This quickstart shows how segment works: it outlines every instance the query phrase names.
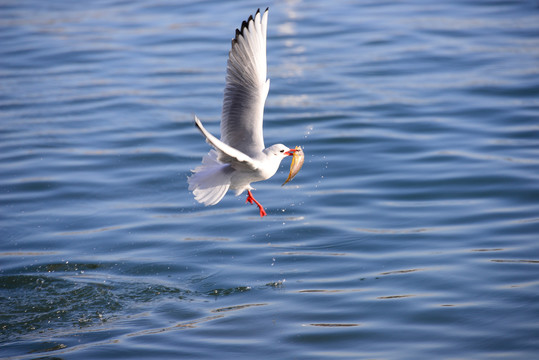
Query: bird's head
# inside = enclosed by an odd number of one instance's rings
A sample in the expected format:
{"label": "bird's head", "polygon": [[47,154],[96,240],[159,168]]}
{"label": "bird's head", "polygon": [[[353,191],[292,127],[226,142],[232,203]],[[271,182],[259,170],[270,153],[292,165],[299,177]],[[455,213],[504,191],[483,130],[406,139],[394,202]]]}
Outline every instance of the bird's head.
{"label": "bird's head", "polygon": [[275,144],[265,149],[264,152],[268,155],[266,156],[274,157],[279,159],[279,161],[286,157],[287,156],[292,156],[296,150],[297,149],[291,149],[282,144]]}

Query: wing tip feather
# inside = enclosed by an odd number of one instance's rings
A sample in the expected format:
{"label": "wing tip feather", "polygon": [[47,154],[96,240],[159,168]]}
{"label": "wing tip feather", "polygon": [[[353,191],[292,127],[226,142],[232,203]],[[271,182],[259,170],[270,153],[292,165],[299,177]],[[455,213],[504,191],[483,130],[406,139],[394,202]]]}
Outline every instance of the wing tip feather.
{"label": "wing tip feather", "polygon": [[[240,27],[236,29],[234,38],[232,40],[232,44],[234,44],[238,42],[239,35],[240,36],[244,36],[244,29],[248,29],[251,22],[255,23],[254,22],[256,17],[261,13],[260,8],[258,8],[254,16],[254,18],[251,14],[248,19],[243,21]],[[269,10],[269,7],[267,7],[264,12],[264,16]]]}

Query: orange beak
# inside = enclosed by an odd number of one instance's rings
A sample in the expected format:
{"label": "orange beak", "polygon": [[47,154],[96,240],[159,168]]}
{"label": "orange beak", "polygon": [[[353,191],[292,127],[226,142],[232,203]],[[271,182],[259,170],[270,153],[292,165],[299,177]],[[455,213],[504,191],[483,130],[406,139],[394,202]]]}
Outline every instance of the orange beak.
{"label": "orange beak", "polygon": [[294,154],[297,150],[298,149],[288,149],[290,150],[284,153],[284,154],[289,156],[293,156]]}

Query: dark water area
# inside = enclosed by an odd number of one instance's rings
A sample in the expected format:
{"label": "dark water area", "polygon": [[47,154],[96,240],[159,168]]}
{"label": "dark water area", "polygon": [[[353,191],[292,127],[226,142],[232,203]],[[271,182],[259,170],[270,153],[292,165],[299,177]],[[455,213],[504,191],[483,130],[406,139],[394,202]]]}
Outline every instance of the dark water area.
{"label": "dark water area", "polygon": [[[3,1],[0,9],[0,359],[206,359],[225,358],[248,359],[531,359],[539,355],[539,5],[535,1],[429,2],[332,1],[204,2],[172,1],[132,2],[102,0],[87,3],[59,1]],[[289,158],[271,180],[254,184],[256,197],[269,214],[261,220],[255,207],[230,193],[216,206],[206,207],[195,202],[185,179],[209,149],[192,122],[195,112],[211,132],[218,135],[227,56],[235,28],[252,13],[269,5],[268,74],[272,82],[265,110],[265,144],[303,145],[307,161],[294,180],[281,188],[288,173]]]}

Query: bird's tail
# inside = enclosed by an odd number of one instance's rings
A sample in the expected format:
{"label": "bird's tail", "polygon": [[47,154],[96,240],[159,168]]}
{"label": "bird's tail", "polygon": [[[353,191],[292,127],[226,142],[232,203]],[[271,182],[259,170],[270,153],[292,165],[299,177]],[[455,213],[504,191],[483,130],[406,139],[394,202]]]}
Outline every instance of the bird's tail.
{"label": "bird's tail", "polygon": [[230,186],[231,173],[228,165],[221,163],[217,160],[218,155],[215,150],[211,150],[208,154],[203,157],[202,165],[198,166],[196,169],[192,170],[193,174],[188,177],[189,190],[192,191],[197,201],[207,206],[217,204],[224,197]]}

